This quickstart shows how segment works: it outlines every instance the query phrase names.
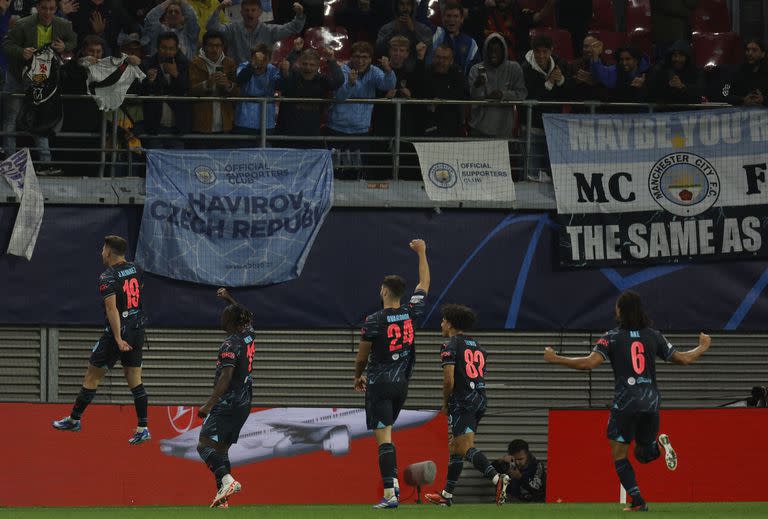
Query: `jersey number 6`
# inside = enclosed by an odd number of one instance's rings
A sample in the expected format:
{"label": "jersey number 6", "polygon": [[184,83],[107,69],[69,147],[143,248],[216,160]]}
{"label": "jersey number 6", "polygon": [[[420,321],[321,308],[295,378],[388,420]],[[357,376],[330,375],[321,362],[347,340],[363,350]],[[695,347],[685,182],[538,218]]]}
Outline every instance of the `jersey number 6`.
{"label": "jersey number 6", "polygon": [[646,360],[644,354],[644,345],[641,341],[636,341],[631,344],[632,367],[635,373],[639,375],[643,373],[645,368],[645,364]]}

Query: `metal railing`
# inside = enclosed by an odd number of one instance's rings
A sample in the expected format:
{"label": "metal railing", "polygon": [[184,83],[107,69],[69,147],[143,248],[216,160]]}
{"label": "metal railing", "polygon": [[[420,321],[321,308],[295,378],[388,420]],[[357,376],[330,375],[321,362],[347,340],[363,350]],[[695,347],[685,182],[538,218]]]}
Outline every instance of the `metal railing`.
{"label": "metal railing", "polygon": [[[402,143],[416,141],[464,142],[482,140],[482,137],[431,137],[415,135],[402,135],[401,129],[404,111],[409,106],[428,106],[432,105],[469,107],[474,106],[501,107],[516,111],[509,115],[518,117],[524,113],[515,128],[522,131],[505,139],[517,148],[519,153],[510,152],[512,157],[521,157],[520,164],[512,167],[524,180],[530,170],[532,158],[542,156],[533,153],[533,120],[536,109],[546,109],[549,113],[554,108],[569,107],[585,114],[610,113],[615,110],[653,113],[657,110],[701,110],[731,107],[724,103],[682,104],[634,103],[610,103],[598,101],[538,101],[534,100],[512,101],[417,99],[394,98],[390,99],[351,99],[343,101],[323,98],[154,96],[127,95],[126,102],[133,103],[137,101],[203,103],[208,102],[247,103],[259,103],[261,120],[258,136],[233,133],[139,134],[139,138],[160,139],[175,139],[183,142],[206,141],[222,141],[235,143],[257,139],[257,147],[264,148],[272,142],[289,143],[293,141],[317,142],[319,148],[330,148],[334,142],[365,142],[389,144],[389,152],[376,151],[364,153],[364,157],[390,157],[390,164],[364,164],[366,170],[391,170],[391,179],[399,180],[404,157],[416,157],[416,152],[403,152]],[[355,104],[390,105],[394,107],[393,136],[341,136],[337,135],[297,136],[270,134],[267,125],[267,105],[281,103],[322,104]],[[75,132],[59,132],[54,135],[58,138],[99,138],[99,147],[85,150],[100,154],[97,161],[64,161],[53,158],[50,164],[98,165],[98,177],[135,176],[137,169],[141,170],[146,163],[136,160],[135,153],[127,149],[119,149],[118,129],[119,111],[102,112],[101,126],[91,133]],[[63,101],[93,99],[91,95],[62,95]],[[51,152],[85,151],[83,148],[51,147]],[[27,133],[1,131],[0,135],[27,136]],[[335,169],[350,169],[356,166],[335,164]],[[24,94],[1,93],[20,97]]]}

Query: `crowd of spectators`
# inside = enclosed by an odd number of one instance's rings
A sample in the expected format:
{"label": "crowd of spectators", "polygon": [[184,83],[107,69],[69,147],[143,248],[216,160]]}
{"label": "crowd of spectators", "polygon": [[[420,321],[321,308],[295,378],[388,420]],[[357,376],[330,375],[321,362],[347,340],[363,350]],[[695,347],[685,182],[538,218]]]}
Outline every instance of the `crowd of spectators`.
{"label": "crowd of spectators", "polygon": [[[84,94],[89,62],[113,55],[141,68],[145,75],[128,92],[150,96],[217,97],[216,102],[161,100],[129,104],[120,111],[130,122],[128,136],[141,138],[144,147],[199,147],[256,145],[264,123],[272,144],[289,147],[320,147],[325,143],[310,138],[324,136],[339,153],[342,178],[358,178],[370,162],[369,152],[391,152],[391,145],[359,139],[372,135],[391,138],[395,132],[394,106],[357,103],[268,103],[264,117],[261,102],[227,101],[227,97],[308,97],[335,100],[382,98],[512,101],[516,100],[686,103],[727,102],[736,105],[768,105],[768,63],[765,44],[753,38],[744,45],[743,61],[705,70],[695,64],[687,19],[698,0],[650,2],[655,45],[651,52],[629,45],[609,49],[597,33],[588,32],[594,3],[590,0],[524,2],[513,0],[369,0],[303,1],[231,0],[0,0],[0,32],[4,38],[0,62],[5,92],[23,92],[21,69],[37,49],[48,44],[65,59],[62,92]],[[541,113],[563,110],[558,106],[537,107],[530,122],[510,104],[472,105],[470,109],[440,103],[404,106],[399,129],[401,136],[460,137],[475,136],[513,139],[528,123],[534,139],[529,179],[548,181]],[[65,101],[63,131],[95,131],[84,123],[99,119],[95,102]],[[546,31],[535,31],[556,21],[570,31],[575,52],[565,52]],[[22,99],[6,97],[3,106],[3,131],[13,134]],[[335,25],[323,30],[333,36],[326,46],[308,38],[310,25],[328,23],[331,3]],[[242,134],[239,141],[182,139],[189,134]],[[47,135],[34,137],[41,162],[52,161]],[[15,137],[6,134],[2,144],[7,155],[15,150]],[[336,62],[337,55],[346,53],[344,62]],[[439,17],[430,12],[439,6]]]}

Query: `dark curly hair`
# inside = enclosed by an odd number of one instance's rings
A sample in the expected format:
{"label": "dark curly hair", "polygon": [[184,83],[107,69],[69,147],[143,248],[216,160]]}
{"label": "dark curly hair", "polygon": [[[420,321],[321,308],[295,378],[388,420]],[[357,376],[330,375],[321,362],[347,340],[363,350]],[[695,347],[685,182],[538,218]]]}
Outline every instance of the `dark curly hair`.
{"label": "dark curly hair", "polygon": [[221,326],[223,330],[229,333],[237,333],[251,323],[252,315],[248,309],[239,304],[229,304],[223,311],[221,317]]}

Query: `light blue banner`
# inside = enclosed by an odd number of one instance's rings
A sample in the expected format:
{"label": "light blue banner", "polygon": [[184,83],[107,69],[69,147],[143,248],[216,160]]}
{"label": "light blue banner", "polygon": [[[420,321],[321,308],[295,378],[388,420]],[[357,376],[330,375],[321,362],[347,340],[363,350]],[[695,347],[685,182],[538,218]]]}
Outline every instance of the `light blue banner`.
{"label": "light blue banner", "polygon": [[235,150],[147,150],[146,197],[136,256],[137,262],[144,270],[174,279],[227,287],[262,285],[283,282],[299,276],[312,245],[332,205],[333,193],[333,173],[330,150],[260,149],[239,149]]}
{"label": "light blue banner", "polygon": [[551,164],[601,163],[606,164],[625,163],[649,159],[653,153],[683,150],[707,157],[741,155],[762,153],[768,143],[768,110],[761,108],[728,108],[724,109],[644,114],[605,114],[589,115],[545,114],[543,118]]}

